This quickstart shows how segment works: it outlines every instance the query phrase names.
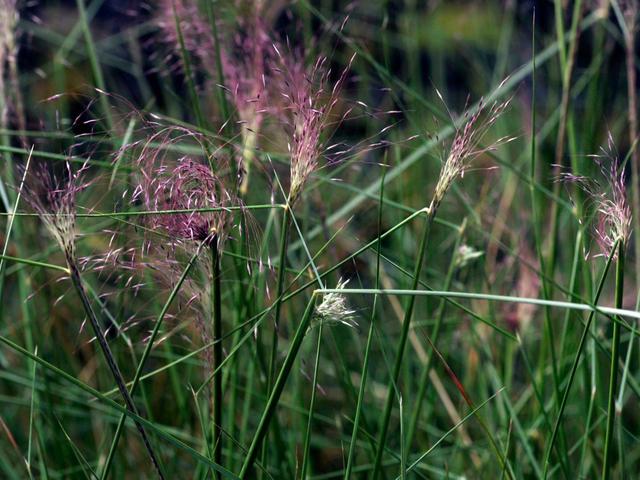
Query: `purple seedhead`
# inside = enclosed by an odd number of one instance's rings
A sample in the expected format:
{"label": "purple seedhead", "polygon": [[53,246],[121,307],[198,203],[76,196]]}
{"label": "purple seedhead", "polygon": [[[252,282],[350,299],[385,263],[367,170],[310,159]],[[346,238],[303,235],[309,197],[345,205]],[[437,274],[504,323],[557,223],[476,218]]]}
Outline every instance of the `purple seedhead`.
{"label": "purple seedhead", "polygon": [[[180,57],[182,53],[181,38],[187,53],[210,73],[215,72],[215,45],[211,28],[204,15],[200,13],[197,2],[190,0],[158,0],[157,15],[157,23],[162,33],[162,41]],[[173,64],[181,67],[180,64]]]}
{"label": "purple seedhead", "polygon": [[612,137],[609,133],[607,148],[602,146],[600,154],[591,156],[599,167],[603,183],[594,178],[574,174],[570,172],[561,173],[559,180],[575,184],[585,192],[594,205],[597,215],[597,219],[594,229],[595,237],[600,249],[600,254],[606,256],[613,254],[615,259],[618,253],[611,251],[618,242],[622,243],[623,248],[627,246],[632,232],[631,224],[632,220],[631,210],[627,199],[625,183],[625,168],[620,169]]}
{"label": "purple seedhead", "polygon": [[181,142],[191,140],[197,142],[202,140],[197,134],[182,128],[171,127],[164,129],[150,137],[142,148],[137,160],[140,170],[139,182],[132,196],[134,202],[140,201],[148,211],[155,212],[146,217],[148,226],[152,231],[166,235],[172,244],[188,242],[217,247],[220,251],[230,229],[231,214],[229,207],[238,205],[235,196],[226,188],[225,179],[220,176],[229,171],[227,162],[220,156],[205,164],[202,159],[185,156],[176,159],[169,156],[170,150]]}
{"label": "purple seedhead", "polygon": [[70,164],[66,162],[66,168],[63,176],[56,175],[44,164],[37,165],[27,177],[23,192],[24,198],[35,211],[44,224],[46,228],[62,249],[68,262],[76,262],[75,240],[76,236],[76,200],[78,193],[86,188],[89,184],[83,181],[83,176],[87,168],[86,162],[79,170],[74,172]]}
{"label": "purple seedhead", "polygon": [[458,177],[462,177],[472,161],[484,153],[495,150],[499,146],[514,140],[514,137],[502,137],[485,146],[481,145],[483,138],[489,129],[493,126],[508,107],[510,100],[502,102],[494,102],[489,106],[481,99],[475,111],[466,111],[463,116],[463,126],[457,130],[447,156],[442,165],[432,201],[429,207],[429,212],[435,212],[451,185]]}
{"label": "purple seedhead", "polygon": [[198,242],[221,248],[227,233],[227,226],[230,214],[227,208],[234,203],[231,195],[224,187],[219,178],[212,173],[211,168],[186,157],[177,160],[174,166],[161,165],[146,178],[144,197],[145,206],[150,210],[161,212],[171,211],[173,213],[161,213],[151,216],[152,228],[162,230],[172,239]]}
{"label": "purple seedhead", "polygon": [[[211,330],[211,300],[213,269],[210,253],[222,253],[224,244],[234,227],[232,208],[240,205],[239,200],[226,185],[233,181],[228,163],[222,155],[213,154],[209,163],[204,153],[209,150],[201,143],[207,140],[200,135],[180,127],[168,127],[149,137],[138,154],[139,178],[132,200],[150,213],[144,216],[146,229],[150,232],[142,254],[148,258],[147,262],[168,285],[174,285],[186,269],[185,260],[193,256],[192,272],[184,279],[179,294],[183,301],[181,309],[192,312],[195,325],[204,344],[209,345],[214,337]],[[202,146],[203,156],[173,156],[175,152],[186,146],[193,148],[194,144]],[[213,367],[211,347],[204,350],[204,359]]]}
{"label": "purple seedhead", "polygon": [[245,194],[248,186],[246,176],[254,159],[259,134],[265,115],[273,109],[272,88],[268,88],[272,83],[272,75],[275,58],[273,47],[274,43],[269,34],[265,21],[261,16],[261,9],[257,5],[250,8],[248,15],[240,18],[238,30],[231,35],[232,41],[230,47],[221,49],[221,58],[224,75],[225,87],[236,110],[240,126],[242,145],[238,160],[238,168],[241,193]]}
{"label": "purple seedhead", "polygon": [[325,148],[327,132],[334,121],[338,124],[349,114],[349,110],[336,120],[332,118],[332,113],[340,99],[340,92],[346,81],[348,72],[355,57],[355,53],[331,88],[330,83],[330,71],[327,58],[322,56],[317,59],[310,68],[305,67],[302,56],[293,54],[285,56],[274,46],[276,52],[280,60],[281,67],[278,71],[281,77],[282,92],[285,102],[283,113],[290,127],[290,141],[288,147],[290,155],[290,183],[288,200],[292,205],[298,199],[308,178],[318,167],[320,157],[333,147]]}
{"label": "purple seedhead", "polygon": [[[262,2],[238,2],[240,11],[232,28],[221,23],[219,30],[218,46],[209,23],[198,9],[197,2],[186,0],[162,0],[158,23],[165,37],[164,41],[181,57],[180,35],[185,49],[194,61],[206,71],[208,78],[207,89],[224,88],[236,112],[240,129],[242,144],[238,154],[238,181],[242,193],[246,193],[247,188],[246,175],[254,159],[260,130],[266,113],[273,107],[271,81],[275,58],[273,46],[275,43],[269,33]],[[219,77],[217,52],[219,49],[224,85],[217,85]],[[176,16],[179,22],[180,32],[178,32]]]}
{"label": "purple seedhead", "polygon": [[181,36],[186,52],[205,69],[211,80],[218,81],[217,60],[217,48],[219,47],[221,64],[224,75],[224,86],[236,110],[243,129],[243,140],[249,131],[258,131],[269,103],[265,101],[269,93],[267,86],[274,55],[272,46],[274,42],[270,37],[263,14],[260,2],[247,6],[238,18],[233,30],[221,24],[218,46],[210,25],[198,8],[197,2],[190,0],[161,0],[157,22],[164,36],[164,40],[180,57],[183,51],[180,42]]}
{"label": "purple seedhead", "polygon": [[269,34],[265,20],[261,16],[261,9],[257,5],[249,8],[247,15],[239,19],[238,28],[230,34],[231,40],[229,45],[221,49],[221,58],[226,88],[237,111],[240,122],[243,127],[250,130],[258,130],[269,107],[269,91],[267,84],[270,78],[274,60],[273,40]]}

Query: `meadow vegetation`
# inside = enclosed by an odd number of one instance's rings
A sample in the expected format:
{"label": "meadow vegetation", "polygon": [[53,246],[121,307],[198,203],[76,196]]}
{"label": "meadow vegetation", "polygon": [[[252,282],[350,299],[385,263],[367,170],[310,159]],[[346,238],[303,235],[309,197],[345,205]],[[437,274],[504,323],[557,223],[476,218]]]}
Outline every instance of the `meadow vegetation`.
{"label": "meadow vegetation", "polygon": [[455,478],[517,479],[636,478],[640,469],[639,365],[640,205],[637,90],[639,5],[636,0],[458,1],[266,1],[254,0],[40,1],[0,0],[0,467],[0,478],[396,479]]}

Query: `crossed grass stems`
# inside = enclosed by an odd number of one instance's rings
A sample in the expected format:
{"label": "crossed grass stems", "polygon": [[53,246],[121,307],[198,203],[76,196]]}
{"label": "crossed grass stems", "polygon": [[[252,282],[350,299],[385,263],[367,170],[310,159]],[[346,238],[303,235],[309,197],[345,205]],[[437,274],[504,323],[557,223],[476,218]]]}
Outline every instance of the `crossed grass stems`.
{"label": "crossed grass stems", "polygon": [[[398,366],[402,361],[402,356],[407,338],[404,326],[409,324],[410,316],[412,312],[413,304],[415,298],[426,292],[416,290],[419,284],[418,277],[420,272],[419,267],[422,263],[424,252],[426,249],[428,235],[435,217],[437,207],[448,187],[439,194],[439,199],[434,199],[429,207],[416,212],[379,237],[376,241],[371,242],[367,245],[328,271],[323,273],[321,277],[334,270],[347,261],[348,261],[380,241],[378,240],[394,232],[419,215],[425,215],[425,224],[421,243],[420,256],[416,268],[412,276],[413,280],[412,289],[403,291],[397,290],[351,290],[345,289],[333,290],[324,288],[314,291],[301,322],[297,330],[284,363],[273,388],[263,415],[241,471],[241,478],[245,477],[251,468],[256,456],[257,447],[266,435],[267,431],[279,399],[291,369],[306,333],[313,311],[315,300],[318,296],[333,293],[352,294],[356,293],[381,295],[380,294],[408,295],[409,299],[405,321],[403,324],[403,333],[401,337],[400,347],[397,352],[394,373],[399,371]],[[73,267],[74,261],[68,261],[72,280],[83,301],[87,313],[92,321],[92,325],[97,324],[87,296],[82,287],[79,271]],[[281,236],[281,251],[286,252],[287,237],[290,229],[284,225],[290,225],[290,219],[288,214],[291,210],[288,204],[284,205],[258,205],[251,207],[242,207],[259,209],[268,208],[281,208],[283,211],[283,232],[287,232]],[[380,433],[379,444],[384,445],[391,410],[393,406],[393,400],[396,394],[395,391],[390,390],[384,412]],[[591,315],[587,324],[586,332],[595,312],[592,306],[584,304],[571,304],[564,302],[537,302],[530,300],[533,303],[538,303],[551,306],[558,306],[566,308],[573,308],[591,311]],[[158,332],[162,318],[157,322],[142,359],[136,373],[136,377],[131,388],[131,393],[135,388],[149,351]],[[104,471],[104,475],[108,472],[110,461],[113,457],[116,443],[124,421],[125,415],[123,415],[120,420],[112,446],[109,453],[107,462]],[[279,293],[273,307],[276,309],[286,300],[308,286],[307,284],[283,299],[283,294],[282,285],[279,285]],[[512,298],[506,297],[500,300],[497,296],[485,295],[478,295],[477,298],[497,300],[518,301],[528,302],[524,299]],[[379,449],[374,466],[374,476],[379,472],[382,465],[382,453],[383,449]],[[617,308],[613,309],[601,309],[601,312],[617,314],[627,314],[632,316],[634,315],[621,309],[617,299]],[[496,454],[505,468],[504,460],[500,452],[492,438],[487,428],[483,426],[485,431],[491,440]],[[126,389],[121,388],[123,383],[120,373],[113,373],[118,380],[118,386],[125,399],[127,399]],[[282,260],[279,266],[278,283],[283,282],[284,273],[286,265]],[[619,343],[619,323],[614,321],[614,344]],[[457,296],[452,292],[432,292],[430,294],[446,296]],[[128,407],[134,414],[138,414],[129,398],[126,403]],[[143,435],[146,445],[149,445],[144,430],[137,421],[136,424]],[[213,256],[212,260],[214,264],[214,271],[219,268],[218,260]],[[221,458],[220,454],[214,454],[214,460],[219,466]],[[617,356],[614,351],[612,355],[612,365],[617,364]],[[212,374],[214,380],[222,365],[219,365]],[[150,454],[155,466],[157,464],[154,455],[150,449]],[[108,359],[113,357],[108,353],[108,345],[104,352]],[[177,287],[179,287],[188,271],[188,267]],[[113,363],[109,361],[111,370],[116,372],[117,368],[113,368]],[[557,430],[557,424],[551,442],[552,446]],[[469,407],[475,411],[475,407],[472,402],[469,402]],[[103,214],[86,214],[86,216],[94,216],[98,217]],[[212,303],[219,306],[220,304],[219,298]],[[612,384],[615,388],[616,380],[612,375]],[[172,214],[177,212],[167,211],[160,214]],[[35,264],[41,266],[47,266],[47,264],[35,262]],[[214,442],[214,450],[221,444]],[[204,211],[214,211],[218,209],[201,209]],[[220,331],[214,337],[222,338]],[[217,346],[221,345],[221,340],[214,342]],[[472,298],[474,294],[467,294],[467,298]],[[623,264],[620,253],[619,265]],[[305,462],[307,458],[307,451],[305,446]],[[219,420],[215,420],[212,425],[215,426]],[[584,342],[584,335],[581,344],[581,349]],[[465,299],[465,294],[458,294]],[[98,340],[103,335],[97,334]],[[567,395],[570,385],[567,388],[565,395]],[[311,259],[309,264],[313,265],[313,259]],[[562,414],[561,412],[557,420],[559,421]],[[115,216],[111,214],[105,214],[105,216]],[[610,445],[610,440],[608,440],[606,445]],[[166,312],[167,304],[162,315]],[[175,292],[173,292],[170,301],[171,301]],[[616,278],[621,278],[619,273]],[[219,407],[221,402],[216,402]],[[305,242],[301,235],[301,241]],[[575,371],[575,369],[572,373],[572,378]],[[397,380],[396,376],[393,383]],[[612,430],[608,428],[607,432]],[[152,212],[156,214],[159,212]],[[618,333],[615,332],[617,328]],[[273,366],[269,369],[272,370]]]}
{"label": "crossed grass stems", "polygon": [[[640,317],[636,312],[614,308],[595,307],[610,260],[609,258],[593,304],[560,302],[458,292],[418,291],[407,290],[317,289],[313,293],[277,379],[274,389],[263,414],[257,434],[265,431],[270,421],[298,350],[304,338],[304,332],[311,318],[312,308],[317,296],[333,292],[344,294],[405,295],[411,298],[423,295],[430,295],[446,298],[473,298],[482,300],[512,302],[527,302],[561,308],[574,309],[591,312],[581,340],[581,346],[572,370],[571,378],[565,392],[565,401],[569,391],[582,346],[590,324],[596,312],[609,316],[616,315],[636,318]],[[201,349],[178,361],[142,376],[142,372],[168,308],[176,296],[194,261],[195,257],[190,260],[181,278],[176,284],[156,321],[154,329],[139,363],[134,380],[128,384],[130,393],[134,392],[140,380],[150,378],[160,372],[190,358],[201,350],[211,346],[207,344]],[[380,240],[401,228],[419,216],[425,214],[427,210],[421,210],[411,215],[333,267],[319,275],[323,277],[334,271],[343,264],[379,244]],[[273,307],[272,306],[233,330],[240,330],[249,326],[251,330],[261,324]],[[217,369],[221,369],[250,337],[250,331],[238,343]],[[311,282],[282,297],[283,303],[312,285]],[[37,362],[50,369],[55,368],[30,352],[22,351]],[[136,418],[136,413],[122,411],[122,408],[115,405],[122,412],[121,423],[127,415],[142,422],[143,418]],[[16,350],[24,350],[3,337],[3,342]],[[471,411],[474,415],[486,402]],[[109,399],[102,394],[97,394],[97,398]],[[619,325],[620,320],[614,318],[614,325]],[[308,264],[296,277],[300,277]],[[42,264],[56,269],[60,267]],[[627,324],[623,322],[622,326],[629,329]],[[229,336],[234,332],[229,332],[223,339]],[[83,383],[76,381],[86,389]],[[154,425],[147,422],[148,427]],[[213,376],[218,372],[211,372]],[[295,280],[289,285],[293,286]]]}
{"label": "crossed grass stems", "polygon": [[[575,358],[574,367],[576,366],[579,360],[581,351],[584,344],[584,339],[591,333],[588,328],[592,320],[596,313],[600,313],[606,315],[614,315],[629,316],[632,318],[637,318],[637,313],[618,309],[597,308],[593,305],[597,304],[598,297],[601,290],[601,283],[597,295],[592,303],[584,303],[580,304],[576,303],[560,302],[547,301],[539,303],[541,305],[570,309],[576,309],[591,312],[582,337],[580,341],[580,349]],[[405,291],[376,289],[374,290],[339,290],[343,294],[359,294],[388,295],[406,295],[412,298],[428,293],[414,289]],[[474,294],[457,294],[453,292],[429,292],[428,294],[445,297],[448,295],[455,296],[460,296],[463,298],[475,298],[493,301],[527,302],[528,299],[513,297],[508,297],[498,298],[499,296],[484,295],[480,294],[474,296]],[[401,222],[384,234],[380,235],[377,239],[367,245],[350,256],[347,261],[354,258],[361,253],[379,243],[379,239],[395,231],[420,214],[424,214],[428,212],[427,210],[417,212]],[[146,348],[142,358],[136,371],[136,376],[133,382],[129,384],[132,393],[140,379],[145,378],[149,378],[157,372],[152,372],[144,376],[141,376],[144,364],[154,342],[150,340]],[[234,332],[246,327],[251,326],[259,325],[266,315],[271,309],[269,308],[260,314],[234,329]],[[37,262],[24,259],[12,258],[4,255],[2,259],[12,260],[36,266],[54,268],[59,270],[65,268],[56,266],[49,265],[42,262]],[[178,290],[174,289],[163,309],[163,313],[158,320],[154,328],[154,334],[157,334],[163,317],[172,300]],[[158,431],[149,424],[145,424],[144,419],[140,418],[134,413],[124,411],[120,408],[122,412],[121,423],[128,416],[152,429]],[[289,294],[278,296],[278,304],[288,300],[310,286],[308,284],[294,291]],[[635,330],[623,323],[620,318],[613,317],[614,333],[614,341],[612,345],[617,345],[616,339],[615,328],[621,325],[635,334]],[[308,312],[310,309],[309,305],[315,301],[319,295],[335,292],[334,290],[328,289],[319,289],[313,292],[310,302],[307,307]],[[32,354],[27,355],[28,352],[22,352],[26,355],[47,368],[52,368],[52,366],[45,363]],[[278,403],[277,398],[270,397],[267,408],[275,409]],[[241,343],[240,342],[217,369],[219,371],[222,367],[234,354]],[[619,307],[618,303],[618,292],[622,292],[622,284],[617,282],[616,293],[616,306]],[[571,380],[565,391],[565,397],[563,403],[563,407],[571,384]],[[611,259],[609,258],[601,281],[604,281],[604,274],[606,274]],[[612,354],[612,373],[618,369],[614,367],[614,359],[616,355]],[[282,376],[283,370],[281,370],[276,381],[276,386],[278,385]],[[260,208],[282,208],[281,204],[274,206],[263,206]],[[299,349],[297,343],[297,332],[292,345]],[[321,274],[322,277],[334,270],[338,267],[338,265],[330,270]],[[483,404],[472,410],[472,414],[476,414]],[[623,271],[623,267],[619,266],[624,263],[620,261],[618,264],[618,272]],[[607,427],[607,445],[610,443],[609,436],[610,429]],[[550,447],[547,454],[547,458],[545,461],[545,469],[548,462],[548,457],[552,448]],[[306,312],[304,317],[301,323],[308,322]],[[184,275],[189,273],[190,263],[185,270]],[[558,422],[556,428],[560,421],[561,413],[557,416]],[[116,216],[112,214],[104,214],[105,217]],[[244,342],[250,337],[246,336],[241,340]],[[421,285],[424,283],[418,280],[416,285]],[[575,371],[572,367],[571,379]],[[227,338],[231,333],[226,334],[223,338]],[[286,376],[283,376],[283,382],[286,382]],[[175,286],[179,289],[180,282]],[[111,406],[117,409],[117,404]],[[106,402],[109,399],[102,397]],[[430,224],[432,222],[428,221],[424,223]],[[97,398],[101,398],[101,396],[96,394]],[[554,439],[556,434],[556,430],[554,430]],[[145,211],[139,214],[145,215]],[[303,333],[300,343],[304,337]],[[285,360],[285,367],[287,364],[287,360]],[[553,439],[550,445],[553,446]],[[613,415],[609,415],[611,420]],[[89,214],[86,216],[95,216]],[[302,238],[299,241],[304,242]],[[619,329],[617,337],[619,338]],[[379,451],[383,450],[382,446]],[[287,359],[290,357],[288,353]],[[608,455],[604,456],[608,459]],[[204,461],[202,457],[200,461]],[[288,288],[283,291],[288,291]],[[130,215],[132,212],[126,214]],[[416,280],[414,275],[414,282]],[[291,347],[289,351],[291,354]],[[81,213],[79,216],[83,216]],[[302,274],[301,272],[298,277]],[[342,261],[339,265],[343,263]],[[216,373],[215,371],[212,375]],[[354,434],[356,433],[354,429]]]}
{"label": "crossed grass stems", "polygon": [[[418,275],[414,271],[412,289],[408,290],[395,290],[331,289],[321,288],[314,291],[295,334],[286,357],[273,387],[265,409],[241,470],[240,477],[244,478],[250,472],[257,453],[257,449],[266,435],[270,423],[274,415],[279,399],[308,328],[313,314],[316,299],[322,295],[333,293],[348,294],[402,295],[409,296],[410,308],[417,297],[424,295],[430,295],[446,297],[476,298],[481,299],[499,301],[528,302],[563,308],[572,308],[591,312],[580,346],[580,352],[584,343],[584,339],[590,323],[596,311],[606,314],[625,315],[633,317],[639,316],[633,312],[621,310],[618,302],[615,308],[604,308],[596,309],[593,305],[563,302],[543,301],[513,297],[506,297],[478,294],[470,294],[451,292],[432,292],[415,290],[419,285],[417,279]],[[398,224],[333,267],[318,276],[322,277],[337,269],[341,265],[374,246],[383,238],[391,234],[419,216],[425,216],[425,224],[422,239],[422,250],[426,249],[426,239],[435,217],[435,208],[428,208],[417,211]],[[158,333],[165,314],[171,302],[175,297],[194,260],[192,257],[180,280],[177,283],[159,317],[138,367],[133,381],[130,387],[130,394],[134,391],[140,380],[141,373],[151,348]],[[388,420],[396,392],[390,390],[391,401],[386,401],[379,444],[384,445]],[[258,315],[264,319],[268,311],[299,293],[311,285],[308,284],[283,297],[285,290],[280,294],[270,309]],[[126,415],[122,414],[104,471],[106,475],[115,449],[116,442]],[[224,361],[210,376],[214,379],[221,369],[248,337],[246,335]],[[80,294],[84,304],[90,318],[95,318],[85,292]],[[403,349],[406,344],[406,335],[402,335],[401,347],[398,351],[396,357],[396,365],[401,362]],[[82,284],[76,269],[70,267],[72,281],[81,288]],[[382,453],[375,456],[380,459],[378,466],[374,465],[374,475],[382,466]],[[575,371],[575,364],[571,374],[571,379],[565,393],[565,402]],[[498,447],[494,444],[496,454],[504,465],[504,461]],[[282,208],[285,213],[289,210],[285,205],[273,205],[269,208]],[[127,400],[127,405],[132,413],[137,414],[135,409]],[[551,450],[557,429],[556,425],[549,450]],[[477,411],[476,407],[472,403],[468,404],[476,415]],[[612,353],[612,365],[617,361],[617,356]],[[617,337],[619,343],[619,334],[614,334],[614,345]],[[118,389],[123,392],[122,384],[118,383]],[[619,330],[619,320],[613,323]],[[410,315],[411,311],[408,307],[406,315]],[[246,324],[252,324],[254,320],[249,320]],[[41,262],[39,266],[49,266]],[[256,327],[260,319],[251,327]],[[254,206],[259,209],[267,206]],[[84,289],[76,287],[81,293]],[[285,271],[280,264],[280,271]],[[558,415],[558,423],[562,414]],[[485,426],[486,433],[491,437]],[[313,258],[308,264],[313,264]],[[298,276],[306,269],[302,269]],[[598,297],[602,285],[601,281]],[[354,435],[358,432],[354,428]],[[162,213],[171,214],[171,211]],[[244,327],[239,325],[238,330]],[[576,364],[579,357],[579,353],[576,359]],[[60,269],[60,267],[50,266],[55,268]],[[220,344],[221,340],[214,343]],[[623,262],[619,260],[619,266]],[[402,325],[408,325],[407,321]],[[305,450],[305,461],[307,456]],[[608,268],[608,261],[605,273]],[[202,209],[208,211],[212,209]],[[295,284],[295,279],[291,284]],[[615,386],[615,380],[612,381]]]}

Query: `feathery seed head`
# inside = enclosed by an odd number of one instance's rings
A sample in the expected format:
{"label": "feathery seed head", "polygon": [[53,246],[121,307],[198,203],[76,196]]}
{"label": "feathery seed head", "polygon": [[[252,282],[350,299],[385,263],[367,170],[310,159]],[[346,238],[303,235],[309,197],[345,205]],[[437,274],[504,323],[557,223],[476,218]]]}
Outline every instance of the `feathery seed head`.
{"label": "feathery seed head", "polygon": [[[211,171],[210,167],[196,162],[188,158],[181,158],[174,167],[166,171],[168,175],[163,175],[157,179],[155,191],[156,199],[153,207],[160,206],[167,210],[186,210],[193,209],[193,212],[161,215],[155,216],[156,225],[165,229],[170,235],[187,240],[192,240],[206,243],[217,242],[216,246],[220,249],[225,233],[229,212],[223,208],[231,205],[232,201],[231,195],[224,187],[220,180]],[[216,208],[221,210],[201,212],[197,209],[211,209]]]}
{"label": "feathery seed head", "polygon": [[481,100],[475,112],[466,111],[464,115],[464,124],[462,128],[457,129],[447,157],[443,163],[429,210],[435,212],[453,182],[459,177],[463,176],[470,163],[483,153],[494,150],[500,145],[514,139],[510,137],[503,137],[486,146],[480,146],[480,143],[487,132],[496,122],[509,105],[509,100],[501,103],[495,102],[489,107]]}
{"label": "feathery seed head", "polygon": [[[351,310],[348,305],[346,297],[340,293],[328,293],[323,296],[323,300],[316,308],[314,320],[311,326],[320,324],[327,325],[333,325],[342,324],[351,327],[357,326],[355,314],[355,310]],[[335,289],[342,289],[347,285],[348,281],[343,281],[340,279]]]}
{"label": "feathery seed head", "polygon": [[[262,2],[237,2],[238,12],[233,26],[221,23],[217,40],[208,22],[204,21],[196,0],[164,0],[157,23],[165,36],[164,41],[177,55],[179,68],[184,60],[182,50],[183,46],[193,63],[206,74],[205,89],[224,88],[237,115],[240,128],[242,144],[237,152],[238,179],[242,192],[246,194],[245,176],[254,160],[259,134],[265,115],[273,106],[272,72],[274,67],[275,56]],[[217,85],[219,59],[225,85]]]}
{"label": "feathery seed head", "polygon": [[[137,155],[139,174],[138,184],[132,195],[132,201],[142,203],[146,209],[154,213],[147,217],[149,227],[153,230],[157,229],[168,235],[172,244],[184,241],[216,245],[220,250],[228,234],[231,217],[228,207],[236,205],[236,198],[226,186],[225,179],[221,176],[229,171],[227,163],[222,156],[215,157],[215,165],[206,164],[201,159],[184,156],[176,159],[170,155],[171,147],[183,142],[200,144],[206,140],[197,134],[186,129],[178,127],[168,127],[150,136]],[[217,170],[214,174],[212,167]]]}
{"label": "feathery seed head", "polygon": [[[210,25],[204,20],[204,16],[199,11],[197,2],[190,0],[159,0],[157,22],[158,27],[162,33],[162,41],[181,58],[181,39],[187,53],[199,64],[213,72],[215,68],[214,56],[215,46]],[[174,67],[181,67],[180,63],[174,63]]]}
{"label": "feathery seed head", "polygon": [[270,69],[274,60],[273,42],[269,36],[265,22],[259,15],[259,11],[255,11],[241,22],[240,28],[233,36],[233,42],[229,48],[221,50],[221,57],[225,79],[225,83],[237,112],[241,124],[243,128],[256,130],[260,127],[265,113],[269,107],[269,97],[270,91],[267,87],[271,73]]}
{"label": "feathery seed head", "polygon": [[604,184],[594,178],[587,177],[566,172],[560,174],[559,179],[563,181],[576,184],[580,189],[584,191],[593,203],[597,216],[594,232],[601,254],[607,256],[613,253],[615,258],[617,253],[611,251],[617,242],[621,242],[623,247],[627,247],[632,231],[632,213],[627,199],[625,181],[625,168],[620,169],[612,137],[609,133],[608,146],[601,148],[601,153],[591,156],[599,167]]}
{"label": "feathery seed head", "polygon": [[258,2],[243,9],[243,14],[238,16],[233,31],[222,24],[218,46],[210,25],[203,19],[204,15],[199,11],[197,1],[193,0],[161,0],[157,22],[164,36],[163,40],[181,57],[182,53],[181,38],[185,49],[195,63],[204,69],[211,79],[216,79],[218,74],[216,53],[219,48],[225,87],[237,111],[240,122],[243,126],[243,136],[245,128],[255,130],[259,128],[268,105],[266,98],[269,94],[268,81],[270,66],[274,58],[271,39],[264,19],[261,4]]}
{"label": "feathery seed head", "polygon": [[78,193],[88,185],[82,182],[83,176],[86,169],[86,163],[75,173],[67,162],[65,173],[63,178],[55,174],[44,165],[38,165],[27,179],[23,193],[25,199],[36,212],[50,234],[59,245],[68,261],[75,261],[76,257],[75,243],[76,233],[76,198]]}
{"label": "feathery seed head", "polygon": [[352,57],[333,87],[329,87],[330,70],[328,69],[326,56],[318,58],[311,68],[307,69],[299,55],[291,55],[286,58],[277,50],[282,67],[279,71],[282,77],[283,95],[285,102],[283,112],[289,121],[290,131],[289,151],[290,155],[290,178],[289,201],[292,205],[299,197],[307,180],[317,167],[324,148],[322,137],[330,122],[332,112],[339,101],[341,89],[346,81],[347,74],[356,55]]}

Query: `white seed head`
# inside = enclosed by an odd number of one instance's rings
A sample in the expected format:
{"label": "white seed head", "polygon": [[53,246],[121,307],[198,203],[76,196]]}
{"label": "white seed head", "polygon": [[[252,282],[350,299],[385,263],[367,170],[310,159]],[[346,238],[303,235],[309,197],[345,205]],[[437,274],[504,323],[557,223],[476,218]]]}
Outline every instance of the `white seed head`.
{"label": "white seed head", "polygon": [[476,249],[468,245],[464,244],[459,247],[455,257],[455,263],[456,267],[460,268],[464,267],[474,260],[484,255],[484,252]]}
{"label": "white seed head", "polygon": [[[324,295],[321,303],[316,308],[314,320],[312,326],[321,324],[326,325],[334,325],[341,324],[351,327],[358,326],[355,317],[355,311],[349,308],[346,297],[340,293],[332,292]],[[340,279],[335,289],[343,289],[348,282]]]}

